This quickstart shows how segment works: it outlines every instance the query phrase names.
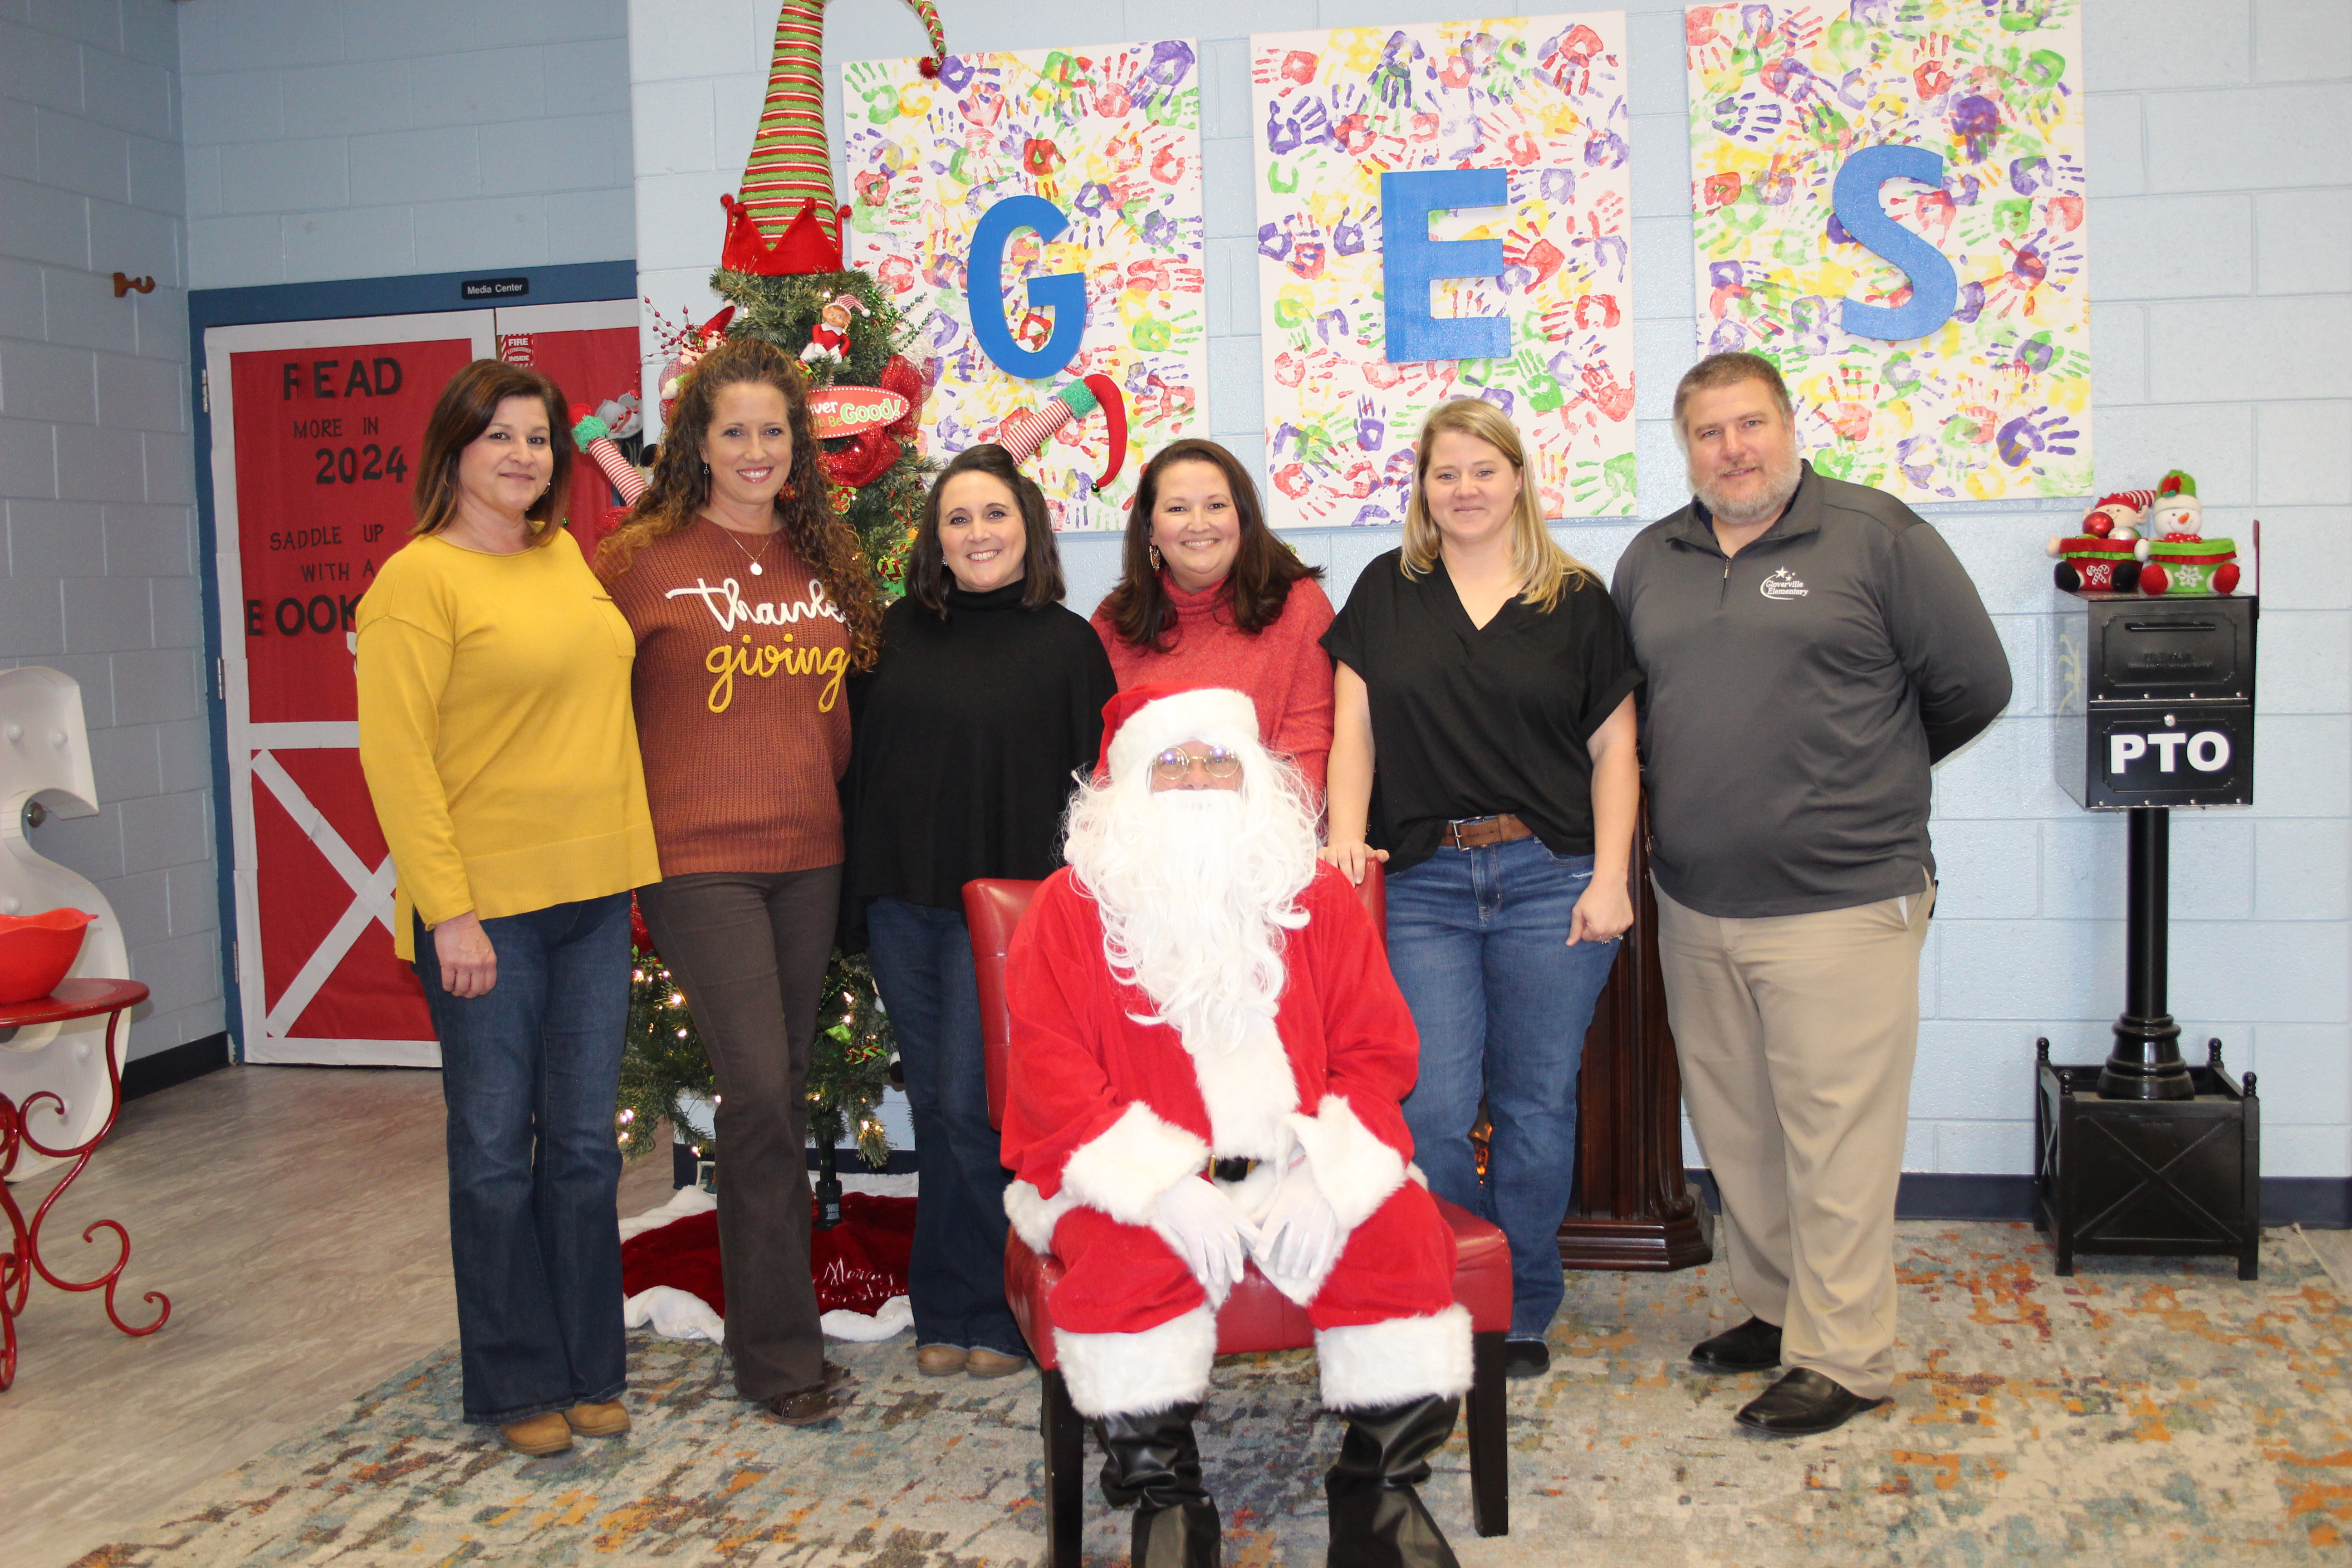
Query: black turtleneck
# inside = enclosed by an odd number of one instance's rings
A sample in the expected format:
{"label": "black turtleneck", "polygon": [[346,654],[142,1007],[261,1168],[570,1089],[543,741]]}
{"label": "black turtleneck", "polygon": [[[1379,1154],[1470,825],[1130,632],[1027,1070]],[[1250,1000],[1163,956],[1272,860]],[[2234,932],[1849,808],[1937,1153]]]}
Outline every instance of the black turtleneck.
{"label": "black turtleneck", "polygon": [[879,658],[872,672],[851,680],[852,759],[844,784],[847,848],[843,884],[854,930],[862,928],[864,906],[877,896],[961,910],[962,883],[979,878],[1043,879],[1061,865],[1061,820],[1078,770],[1092,768],[1099,746],[1102,708],[1118,689],[1109,661],[1089,623],[1060,605],[1024,610],[1019,582],[981,595],[950,587],[945,619],[904,598],[885,612]]}

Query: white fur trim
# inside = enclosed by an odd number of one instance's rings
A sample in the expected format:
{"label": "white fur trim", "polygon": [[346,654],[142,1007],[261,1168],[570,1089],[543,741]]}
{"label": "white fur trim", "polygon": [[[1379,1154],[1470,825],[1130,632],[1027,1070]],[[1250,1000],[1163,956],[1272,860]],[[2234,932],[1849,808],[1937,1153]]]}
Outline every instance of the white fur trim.
{"label": "white fur trim", "polygon": [[1050,1254],[1055,1229],[1060,1218],[1078,1205],[1066,1190],[1051,1199],[1045,1198],[1032,1183],[1016,1179],[1009,1184],[1003,1197],[1004,1209],[1015,1233],[1034,1253]]}
{"label": "white fur trim", "polygon": [[1105,1131],[1073,1152],[1063,1169],[1060,1186],[1066,1196],[1128,1225],[1149,1226],[1156,1219],[1156,1200],[1174,1182],[1198,1173],[1209,1161],[1208,1145],[1198,1137],[1164,1121],[1139,1100]]}
{"label": "white fur trim", "polygon": [[1351,1232],[1404,1184],[1405,1163],[1397,1151],[1373,1135],[1354,1113],[1343,1095],[1326,1095],[1314,1117],[1292,1112],[1283,1121],[1296,1134],[1318,1182],[1345,1230]]}
{"label": "white fur trim", "polygon": [[1273,1020],[1252,1014],[1239,1039],[1222,1048],[1215,1043],[1184,1042],[1211,1125],[1213,1155],[1273,1161],[1286,1149],[1283,1119],[1298,1109],[1298,1094],[1292,1065]]}
{"label": "white fur trim", "polygon": [[1257,742],[1259,727],[1255,705],[1247,695],[1232,689],[1209,688],[1185,691],[1150,702],[1130,716],[1116,733],[1108,754],[1112,778],[1122,779],[1157,752],[1194,740],[1234,747],[1236,740]]}
{"label": "white fur trim", "polygon": [[1207,1390],[1216,1343],[1215,1313],[1204,1305],[1147,1331],[1129,1333],[1076,1333],[1056,1330],[1055,1350],[1074,1406],[1085,1416],[1152,1414],[1202,1398]]}
{"label": "white fur trim", "polygon": [[1336,1410],[1373,1410],[1432,1395],[1453,1396],[1465,1393],[1472,1384],[1472,1324],[1467,1310],[1457,1303],[1428,1317],[1401,1318],[1366,1325],[1332,1328],[1318,1331],[1317,1345],[1323,1403]]}

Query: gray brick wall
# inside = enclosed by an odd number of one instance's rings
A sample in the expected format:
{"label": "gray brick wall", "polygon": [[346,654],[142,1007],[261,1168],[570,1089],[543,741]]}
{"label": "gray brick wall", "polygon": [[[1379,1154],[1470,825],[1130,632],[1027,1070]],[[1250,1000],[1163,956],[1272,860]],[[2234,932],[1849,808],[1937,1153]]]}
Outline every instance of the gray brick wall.
{"label": "gray brick wall", "polygon": [[189,248],[194,285],[207,288],[626,258],[634,248],[625,8],[622,0],[512,0],[492,6],[446,0],[211,0],[183,9],[181,60]]}
{"label": "gray brick wall", "polygon": [[[36,850],[91,878],[108,897],[124,931],[133,974],[154,993],[132,1024],[131,1055],[142,1057],[220,1030],[222,1009],[208,748],[202,710],[200,597],[194,557],[176,8],[164,0],[7,0],[0,5],[0,513],[5,513],[5,576],[0,576],[0,662],[58,667],[81,682],[100,809],[95,817],[52,821],[33,833]],[[156,279],[152,294],[112,297],[114,271]]]}

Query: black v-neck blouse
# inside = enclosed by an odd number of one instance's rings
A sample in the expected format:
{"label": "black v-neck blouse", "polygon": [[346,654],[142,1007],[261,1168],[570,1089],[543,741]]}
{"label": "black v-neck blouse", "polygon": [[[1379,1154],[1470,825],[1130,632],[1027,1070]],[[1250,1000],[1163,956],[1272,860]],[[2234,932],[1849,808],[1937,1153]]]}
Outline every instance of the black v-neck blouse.
{"label": "black v-neck blouse", "polygon": [[1400,549],[1381,556],[1365,569],[1322,643],[1334,658],[1354,669],[1367,685],[1375,747],[1375,772],[1367,837],[1370,846],[1390,850],[1389,871],[1407,869],[1435,852],[1446,821],[1507,812],[1520,816],[1556,856],[1593,853],[1591,735],[1643,681],[1629,638],[1604,584],[1590,575],[1565,590],[1552,610],[1543,613],[1513,597],[1482,627],[1474,626],[1441,559],[1417,581],[1403,575]]}

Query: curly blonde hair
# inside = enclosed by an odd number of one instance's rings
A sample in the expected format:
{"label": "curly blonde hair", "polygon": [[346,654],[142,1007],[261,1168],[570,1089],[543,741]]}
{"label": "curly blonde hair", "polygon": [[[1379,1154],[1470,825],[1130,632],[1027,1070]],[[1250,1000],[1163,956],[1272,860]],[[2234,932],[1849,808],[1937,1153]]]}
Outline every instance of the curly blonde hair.
{"label": "curly blonde hair", "polygon": [[772,386],[783,395],[791,440],[789,477],[774,505],[783,536],[845,616],[851,636],[853,668],[869,669],[877,655],[883,606],[868,564],[854,531],[825,504],[827,481],[818,464],[820,451],[808,410],[807,384],[797,362],[774,344],[758,337],[733,338],[700,358],[683,381],[647,490],[633,506],[627,518],[599,547],[595,570],[608,580],[625,574],[645,545],[689,527],[709,501],[710,480],[702,455],[703,437],[715,421],[715,401],[723,387],[748,384]]}

